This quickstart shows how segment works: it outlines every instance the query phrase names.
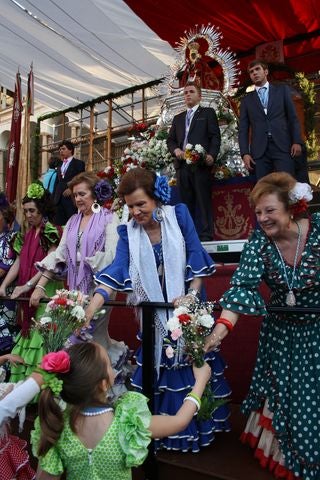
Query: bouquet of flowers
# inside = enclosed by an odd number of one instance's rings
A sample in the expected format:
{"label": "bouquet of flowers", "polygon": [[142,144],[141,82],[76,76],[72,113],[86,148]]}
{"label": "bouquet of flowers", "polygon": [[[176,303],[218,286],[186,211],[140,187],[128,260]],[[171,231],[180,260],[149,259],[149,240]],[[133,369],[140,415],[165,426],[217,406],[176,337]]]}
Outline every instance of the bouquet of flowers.
{"label": "bouquet of flowers", "polygon": [[84,295],[78,291],[70,291],[62,289],[57,291],[56,293],[48,303],[46,307],[44,315],[37,320],[33,320],[34,325],[33,328],[39,331],[43,339],[43,344],[45,352],[54,352],[62,349],[69,338],[75,330],[80,329],[85,325],[85,308],[88,303],[88,295]]}
{"label": "bouquet of flowers", "polygon": [[[204,346],[206,337],[210,334],[214,325],[214,318],[211,313],[215,305],[211,302],[197,302],[187,306],[180,306],[173,311],[173,316],[168,320],[167,325],[172,341],[180,340],[184,353],[196,367],[201,367],[204,363]],[[226,399],[215,398],[209,381],[203,394],[201,402],[201,407],[198,416],[198,420],[206,420],[211,418],[213,411],[226,402]],[[165,341],[166,354],[170,359],[175,353],[175,349],[169,340]]]}
{"label": "bouquet of flowers", "polygon": [[187,144],[185,148],[185,157],[186,163],[195,167],[196,167],[200,165],[205,165],[206,153],[204,148],[199,144],[197,144],[194,146],[191,144]]}
{"label": "bouquet of flowers", "polygon": [[143,122],[135,122],[128,130],[128,134],[133,136],[137,136],[139,137],[142,133],[147,131],[148,129],[148,124]]}

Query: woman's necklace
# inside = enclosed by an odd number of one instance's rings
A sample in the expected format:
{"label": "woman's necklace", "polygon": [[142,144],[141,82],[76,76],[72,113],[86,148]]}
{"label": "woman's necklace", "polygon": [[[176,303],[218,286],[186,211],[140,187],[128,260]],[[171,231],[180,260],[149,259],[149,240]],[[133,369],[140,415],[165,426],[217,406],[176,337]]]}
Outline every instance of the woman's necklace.
{"label": "woman's necklace", "polygon": [[286,296],[286,300],[285,301],[288,306],[296,306],[296,299],[293,290],[294,281],[295,281],[297,261],[300,248],[302,232],[299,223],[295,222],[298,228],[298,237],[296,250],[294,260],[291,284],[289,282],[285,263],[283,257],[277,244],[275,240],[273,240],[278,253],[280,258],[281,263],[283,268],[285,280],[289,290]]}
{"label": "woman's necklace", "polygon": [[82,410],[81,411],[80,413],[85,416],[94,416],[101,415],[108,412],[112,412],[114,408],[102,406],[96,406],[94,407],[87,407]]}

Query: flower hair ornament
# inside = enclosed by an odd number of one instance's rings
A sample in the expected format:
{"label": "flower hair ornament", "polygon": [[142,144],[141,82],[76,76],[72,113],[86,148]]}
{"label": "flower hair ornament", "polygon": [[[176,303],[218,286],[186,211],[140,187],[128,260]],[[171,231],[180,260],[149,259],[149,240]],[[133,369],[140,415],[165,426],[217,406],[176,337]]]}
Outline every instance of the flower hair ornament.
{"label": "flower hair ornament", "polygon": [[50,388],[54,396],[58,396],[61,392],[63,387],[63,381],[57,378],[56,374],[62,373],[66,373],[70,371],[70,358],[69,354],[65,351],[59,351],[57,352],[52,352],[45,355],[42,359],[40,366],[35,369],[35,372],[40,373],[44,379],[44,383],[41,387],[42,390],[48,388]]}
{"label": "flower hair ornament", "polygon": [[313,196],[311,186],[306,183],[296,182],[294,188],[289,191],[289,203],[293,216],[295,216],[305,212],[308,207],[308,202],[312,201]]}
{"label": "flower hair ornament", "polygon": [[156,198],[160,200],[163,204],[168,204],[170,200],[171,196],[171,188],[169,185],[167,177],[163,175],[161,176],[157,175],[155,180],[154,189],[154,194]]}
{"label": "flower hair ornament", "polygon": [[94,188],[94,192],[97,200],[95,201],[91,207],[92,211],[95,213],[99,213],[101,209],[100,204],[102,204],[102,205],[108,200],[112,199],[113,195],[113,191],[112,187],[108,181],[104,179],[103,179],[98,182],[97,183]]}
{"label": "flower hair ornament", "polygon": [[41,199],[43,196],[45,192],[45,190],[43,186],[41,184],[37,183],[34,183],[30,184],[27,190],[27,197],[31,199]]}

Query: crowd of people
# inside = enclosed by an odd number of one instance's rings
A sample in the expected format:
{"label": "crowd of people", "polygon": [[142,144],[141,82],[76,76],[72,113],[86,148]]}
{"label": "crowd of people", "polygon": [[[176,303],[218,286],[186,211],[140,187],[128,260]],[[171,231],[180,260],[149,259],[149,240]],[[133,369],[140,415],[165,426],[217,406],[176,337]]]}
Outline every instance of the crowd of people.
{"label": "crowd of people", "polygon": [[[267,83],[267,68],[260,62],[249,65],[249,74],[257,88],[242,101],[240,121],[240,146],[247,169],[255,168],[258,181],[249,196],[259,224],[245,245],[239,265],[232,278],[230,287],[219,300],[222,310],[204,344],[202,367],[193,365],[180,337],[167,334],[172,309],[154,309],[154,387],[155,401],[152,413],[142,392],[143,348],[136,350],[134,369],[127,345],[109,338],[110,307],[105,305],[120,292],[126,294],[128,303],[135,306],[144,301],[172,303],[180,323],[187,322],[194,306],[207,300],[202,280],[214,274],[216,266],[201,242],[212,239],[210,170],[219,152],[220,134],[214,110],[200,107],[201,89],[194,81],[184,86],[184,97],[188,110],[174,118],[168,141],[169,148],[174,156],[182,202],[170,206],[170,189],[167,178],[144,168],[133,168],[122,176],[117,194],[129,212],[129,221],[120,225],[117,213],[104,205],[113,197],[112,187],[93,173],[84,171],[84,162],[73,157],[74,146],[65,140],[60,146],[61,161],[52,162],[44,185],[38,182],[30,185],[22,202],[28,228],[24,234],[14,229],[14,212],[3,194],[0,198],[0,296],[6,298],[1,305],[0,336],[0,364],[11,364],[0,371],[0,447],[2,454],[0,473],[2,479],[60,479],[64,473],[68,479],[131,479],[131,467],[144,463],[152,438],[155,450],[162,449],[197,452],[214,441],[217,432],[230,431],[228,399],[232,391],[224,376],[225,365],[220,353],[221,342],[234,328],[239,315],[263,316],[256,362],[251,385],[241,409],[249,418],[240,440],[254,448],[256,458],[278,478],[320,480],[319,446],[320,442],[319,384],[320,356],[319,326],[320,268],[320,213],[308,214],[308,203],[312,197],[311,185],[297,181],[292,163],[303,148],[287,89],[277,90]],[[42,318],[45,306],[40,300],[51,298],[62,287],[89,295],[84,329],[74,331],[63,350],[52,352],[45,351],[41,335],[32,325],[32,318]],[[32,453],[38,460],[37,474],[30,466],[25,443],[10,432],[9,421],[30,401],[37,402],[39,414],[31,435]],[[187,142],[203,144],[207,153],[202,164],[196,170],[186,163],[184,153]],[[213,398],[222,401],[205,419],[200,416],[202,396],[209,393]],[[278,141],[279,125],[286,121],[279,109],[283,105],[292,131],[286,130],[288,137]],[[283,307],[276,312],[268,309],[259,289],[263,280],[270,289],[269,307]],[[265,114],[268,128],[247,138],[249,126],[257,127]],[[49,191],[53,172],[55,187]],[[259,89],[266,86],[266,92],[260,94]],[[194,226],[199,212],[200,224]],[[139,339],[143,338],[140,321]]]}

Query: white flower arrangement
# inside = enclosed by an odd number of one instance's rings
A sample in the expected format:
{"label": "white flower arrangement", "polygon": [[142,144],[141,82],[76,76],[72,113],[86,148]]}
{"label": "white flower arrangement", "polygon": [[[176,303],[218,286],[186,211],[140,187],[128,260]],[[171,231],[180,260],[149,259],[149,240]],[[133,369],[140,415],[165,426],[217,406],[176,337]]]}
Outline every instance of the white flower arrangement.
{"label": "white flower arrangement", "polygon": [[311,201],[313,197],[312,190],[310,185],[306,183],[296,182],[295,186],[289,193],[289,202],[290,204],[294,204],[301,200],[306,200],[304,201],[309,202]]}

